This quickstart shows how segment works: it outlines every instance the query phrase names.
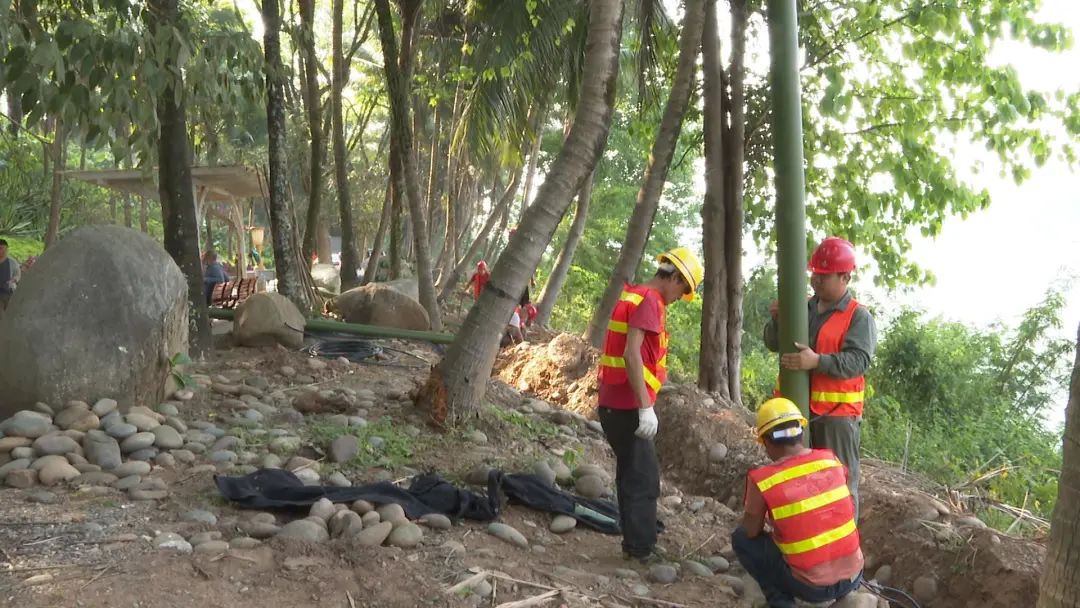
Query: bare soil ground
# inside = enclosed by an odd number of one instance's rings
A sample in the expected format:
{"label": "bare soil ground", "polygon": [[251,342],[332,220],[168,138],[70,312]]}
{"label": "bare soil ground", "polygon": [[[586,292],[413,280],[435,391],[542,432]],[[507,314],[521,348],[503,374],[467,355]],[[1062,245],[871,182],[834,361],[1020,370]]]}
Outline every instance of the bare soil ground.
{"label": "bare soil ground", "polygon": [[[151,541],[160,532],[216,532],[226,541],[243,535],[239,527],[253,515],[221,499],[214,484],[213,474],[235,474],[229,466],[207,467],[203,458],[192,465],[155,466],[150,475],[167,483],[168,497],[159,501],[132,501],[126,493],[104,486],[0,489],[0,595],[5,606],[168,607],[259,605],[264,608],[307,606],[376,607],[453,606],[497,606],[557,589],[563,592],[546,606],[672,606],[749,607],[757,598],[732,556],[728,538],[737,521],[744,472],[764,458],[751,437],[745,413],[690,387],[672,387],[663,392],[658,448],[664,474],[660,514],[667,528],[660,541],[674,559],[725,556],[733,562],[729,572],[694,578],[684,569],[676,583],[665,585],[619,576],[618,569],[646,570],[622,560],[617,537],[580,529],[558,535],[547,530],[552,516],[517,506],[506,507],[499,518],[526,535],[531,548],[519,549],[491,536],[481,522],[459,522],[447,531],[429,530],[417,548],[363,547],[342,538],[315,545],[276,537],[256,547],[212,555],[180,554],[153,548]],[[595,464],[614,474],[613,458],[603,438],[581,418],[558,412],[538,412],[532,404],[538,398],[588,416],[595,396],[595,354],[576,338],[567,335],[546,343],[511,349],[502,355],[476,427],[441,434],[429,428],[408,399],[439,355],[428,347],[393,342],[376,366],[329,361],[323,369],[311,368],[306,355],[279,349],[224,349],[190,371],[233,378],[259,376],[293,402],[306,391],[370,390],[377,396],[365,417],[407,448],[334,466],[325,457],[333,412],[275,417],[263,426],[288,429],[305,439],[300,454],[319,462],[322,479],[339,470],[356,485],[382,479],[399,480],[430,469],[461,485],[480,464],[514,472],[529,471],[538,459],[560,459],[569,464]],[[926,485],[883,464],[866,463],[863,488],[864,517],[861,526],[870,576],[885,564],[891,567],[890,584],[911,591],[918,576],[933,575],[938,594],[922,606],[1015,607],[1031,604],[1044,551],[1041,544],[959,524],[953,509],[924,493]],[[234,396],[203,389],[180,407],[183,420],[225,421],[243,406]],[[469,592],[445,593],[449,587],[479,570],[499,573],[488,579],[494,591],[485,597]],[[192,508],[216,513],[216,525],[183,521]],[[276,512],[279,525],[307,513]],[[243,436],[249,450],[264,449],[257,437]],[[449,540],[462,544],[464,553],[447,546]],[[286,366],[300,372],[289,377],[281,372]],[[478,442],[473,431],[483,431],[487,442]]]}

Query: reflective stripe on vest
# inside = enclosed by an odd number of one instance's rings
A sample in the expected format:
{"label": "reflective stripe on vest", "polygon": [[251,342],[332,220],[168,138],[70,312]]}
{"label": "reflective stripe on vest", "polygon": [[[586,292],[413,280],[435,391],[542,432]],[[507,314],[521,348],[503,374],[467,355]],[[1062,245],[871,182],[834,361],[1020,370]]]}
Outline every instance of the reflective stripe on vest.
{"label": "reflective stripe on vest", "polygon": [[[607,384],[622,384],[628,381],[625,370],[626,366],[623,354],[629,329],[628,321],[633,312],[644,300],[647,287],[626,285],[622,293],[607,327],[608,331],[604,345],[604,350],[599,362],[600,381]],[[643,376],[651,403],[655,402],[656,394],[662,386],[666,376],[667,351],[668,335],[662,319],[658,339],[660,346],[660,357],[654,366],[643,364]]]}
{"label": "reflective stripe on vest", "polygon": [[769,465],[751,470],[748,476],[762,494],[774,529],[774,539],[785,560],[794,567],[805,569],[855,553],[859,548],[859,536],[854,518],[854,507],[846,481],[845,469],[830,450],[812,450],[807,453],[774,465]]}
{"label": "reflective stripe on vest", "polygon": [[[862,416],[865,396],[865,380],[863,376],[852,378],[836,378],[822,373],[810,372],[810,410],[814,415],[851,416]],[[842,351],[844,340],[856,310],[860,305],[856,300],[851,299],[846,309],[834,311],[819,330],[815,343],[815,351],[820,355],[832,354]],[[778,376],[773,396],[781,396]]]}

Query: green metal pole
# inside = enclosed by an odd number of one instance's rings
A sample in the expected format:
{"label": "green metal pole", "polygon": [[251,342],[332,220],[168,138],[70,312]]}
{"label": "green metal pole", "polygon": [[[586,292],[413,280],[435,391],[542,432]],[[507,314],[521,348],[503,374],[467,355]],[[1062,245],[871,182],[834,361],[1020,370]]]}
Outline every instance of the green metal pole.
{"label": "green metal pole", "polygon": [[[806,297],[806,239],[804,198],[803,147],[801,107],[801,90],[798,69],[798,27],[796,15],[796,0],[768,0],[768,19],[771,58],[770,79],[773,107],[774,162],[776,197],[776,225],[778,245],[777,255],[779,278],[779,344],[781,353],[795,352],[794,342],[807,344],[808,328]],[[805,415],[809,417],[809,377],[807,372],[780,370],[780,392],[796,403]]]}
{"label": "green metal pole", "polygon": [[[344,322],[325,319],[306,319],[305,330],[315,330],[339,332],[366,336],[415,340],[443,344],[451,344],[456,336],[450,334],[393,328]],[[210,318],[222,320],[233,320],[236,311],[231,309],[209,308]]]}

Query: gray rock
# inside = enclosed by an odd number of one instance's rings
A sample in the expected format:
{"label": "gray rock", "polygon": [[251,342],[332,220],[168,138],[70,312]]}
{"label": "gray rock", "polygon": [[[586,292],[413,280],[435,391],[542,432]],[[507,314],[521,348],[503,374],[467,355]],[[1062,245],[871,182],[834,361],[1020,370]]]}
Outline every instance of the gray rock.
{"label": "gray rock", "polygon": [[124,477],[132,475],[146,475],[150,473],[152,467],[148,462],[134,461],[129,461],[118,466],[112,469],[111,472],[119,477]]}
{"label": "gray rock", "polygon": [[488,476],[493,467],[483,464],[479,464],[468,472],[465,477],[466,482],[473,485],[486,485],[488,481]]}
{"label": "gray rock", "polygon": [[61,460],[53,460],[40,467],[38,471],[38,480],[42,485],[49,486],[72,480],[80,476],[81,472],[79,471],[64,459],[57,456]]}
{"label": "gray rock", "polygon": [[561,514],[554,517],[549,527],[550,531],[557,534],[562,534],[574,529],[577,524],[577,520],[573,517]]}
{"label": "gray rock", "polygon": [[674,566],[663,564],[658,564],[650,567],[647,574],[647,579],[652,582],[662,584],[667,584],[674,583],[678,577],[678,572]]}
{"label": "gray rock", "polygon": [[462,556],[466,553],[466,549],[464,545],[458,541],[453,540],[449,540],[441,544],[439,548],[445,550],[448,554]]}
{"label": "gray rock", "polygon": [[958,517],[955,522],[958,527],[971,527],[983,529],[987,528],[987,525],[981,520],[974,516]]}
{"label": "gray rock", "polygon": [[153,539],[153,546],[160,550],[165,550],[188,554],[192,552],[193,548],[182,536],[171,532],[163,532]]}
{"label": "gray rock", "polygon": [[938,590],[938,586],[936,578],[931,575],[923,575],[913,581],[913,596],[920,602],[926,603],[931,601],[937,596]]}
{"label": "gray rock", "polygon": [[362,517],[356,513],[347,509],[338,511],[329,519],[328,526],[332,538],[347,537],[351,537],[363,529]]}
{"label": "gray rock", "polygon": [[724,556],[712,556],[704,559],[704,563],[715,573],[726,573],[730,568],[730,563]]}
{"label": "gray rock", "polygon": [[727,446],[721,443],[718,443],[710,448],[709,457],[710,462],[716,464],[723,462],[728,452]]}
{"label": "gray rock", "polygon": [[432,513],[422,516],[418,521],[421,523],[430,528],[438,530],[447,530],[452,527],[452,523],[448,516],[437,513]]}
{"label": "gray rock", "polygon": [[26,502],[36,504],[57,504],[60,502],[60,498],[55,494],[51,492],[43,490],[36,490],[25,493],[25,498]]}
{"label": "gray rock", "polygon": [[333,440],[329,448],[329,455],[332,462],[338,463],[342,463],[350,461],[358,454],[360,445],[359,438],[353,435],[344,435]]}
{"label": "gray rock", "polygon": [[51,419],[55,414],[55,410],[49,405],[45,403],[41,402],[37,402],[32,405],[30,410],[42,413],[49,417]]}
{"label": "gray rock", "polygon": [[174,417],[179,415],[179,410],[174,403],[165,402],[158,405],[155,409],[157,413],[167,417]]}
{"label": "gray rock", "polygon": [[295,472],[296,477],[302,481],[306,485],[319,485],[321,481],[320,474],[311,468],[307,468]]}
{"label": "gray rock", "polygon": [[598,476],[602,478],[606,478],[607,474],[606,470],[598,465],[592,464],[581,464],[574,470],[573,475],[575,478],[579,478],[583,476],[590,475]]}
{"label": "gray rock", "polygon": [[328,498],[321,498],[312,505],[309,512],[309,517],[317,517],[326,523],[337,511],[335,505]]}
{"label": "gray rock", "polygon": [[239,306],[234,317],[232,333],[239,345],[255,347],[273,346],[279,344],[288,348],[300,348],[303,344],[303,328],[305,323],[304,316],[294,304],[284,296],[278,293],[257,293],[248,298]]}
{"label": "gray rock", "polygon": [[111,426],[118,424],[125,424],[122,415],[119,410],[114,410],[114,411],[100,418],[100,429],[106,429]]}
{"label": "gray rock", "polygon": [[153,461],[156,465],[166,468],[174,468],[176,465],[176,459],[170,452],[162,452],[155,457]]}
{"label": "gray rock", "polygon": [[889,585],[892,579],[892,567],[888,563],[879,567],[872,578],[882,585]]}
{"label": "gray rock", "polygon": [[614,572],[616,577],[620,579],[629,580],[635,580],[640,579],[640,574],[636,571],[631,569],[621,568],[617,568]]}
{"label": "gray rock", "polygon": [[141,475],[129,475],[118,479],[111,484],[116,490],[126,491],[138,488],[142,481]]}
{"label": "gray rock", "polygon": [[351,487],[352,483],[344,474],[338,471],[331,474],[329,478],[326,481],[327,485],[338,487]]}
{"label": "gray rock", "polygon": [[211,451],[228,450],[234,450],[243,443],[241,441],[238,437],[231,435],[225,435],[216,440],[210,448]]}
{"label": "gray rock", "polygon": [[631,590],[633,594],[639,596],[646,597],[650,594],[650,590],[648,586],[640,583],[631,585]]}
{"label": "gray rock", "polygon": [[184,464],[192,464],[196,459],[195,454],[189,450],[185,449],[181,449],[179,450],[173,450],[171,453],[175,459],[177,461]]}
{"label": "gray rock", "polygon": [[292,436],[285,436],[281,437],[277,437],[269,442],[269,450],[273,453],[283,456],[287,456],[292,454],[299,450],[302,444],[301,438]]}
{"label": "gray rock", "polygon": [[488,440],[487,436],[482,432],[478,430],[474,430],[467,434],[466,439],[476,444],[486,444]]}
{"label": "gray rock", "polygon": [[92,430],[83,437],[83,448],[85,456],[89,462],[100,466],[104,469],[112,469],[121,465],[121,449],[117,440],[102,431]]}
{"label": "gray rock", "polygon": [[278,534],[283,529],[272,522],[258,521],[250,521],[240,525],[241,530],[250,537],[257,539],[265,539],[270,538]]}
{"label": "gray rock", "polygon": [[540,477],[549,485],[554,485],[556,478],[556,473],[550,465],[545,461],[539,461],[534,464],[533,473]]}
{"label": "gray rock", "polygon": [[687,560],[682,562],[682,568],[687,572],[692,575],[700,577],[712,577],[714,573],[708,566],[699,562],[692,560]]}
{"label": "gray rock", "polygon": [[164,490],[150,490],[138,488],[129,491],[128,494],[132,500],[141,501],[150,501],[163,500],[168,497],[168,492]]}
{"label": "gray rock", "polygon": [[110,486],[118,480],[117,476],[111,473],[98,471],[100,472],[84,472],[72,482],[78,485],[105,486]]}
{"label": "gray rock", "polygon": [[200,532],[190,536],[187,539],[195,548],[204,543],[222,539],[222,534],[218,531],[215,530],[211,531]]}
{"label": "gray rock", "polygon": [[150,431],[161,425],[156,418],[140,413],[135,413],[129,412],[125,417],[127,423],[135,426],[140,431]]}
{"label": "gray rock", "polygon": [[6,437],[0,436],[0,453],[9,452],[18,448],[24,448],[32,446],[34,440],[24,437]]}
{"label": "gray rock", "polygon": [[178,449],[182,447],[184,443],[183,439],[178,431],[171,426],[165,425],[161,425],[154,428],[152,432],[156,437],[154,445],[160,449]]}
{"label": "gray rock", "polygon": [[238,457],[236,453],[230,450],[218,450],[210,453],[208,457],[211,463],[231,463],[237,461]]}
{"label": "gray rock", "polygon": [[120,440],[125,439],[137,433],[138,429],[134,425],[122,422],[121,422],[105,427],[105,433],[114,438]]}
{"label": "gray rock", "polygon": [[35,450],[31,447],[19,447],[11,450],[10,455],[11,459],[18,459],[25,458],[32,459],[36,457]]}
{"label": "gray rock", "polygon": [[195,509],[185,513],[182,517],[182,521],[207,524],[213,526],[217,524],[218,518],[214,513],[201,509]]}
{"label": "gray rock", "polygon": [[92,413],[87,405],[80,402],[78,406],[70,406],[61,411],[54,417],[54,421],[57,426],[64,430],[74,430],[85,431],[98,428],[100,424],[99,418]]}
{"label": "gray rock", "polygon": [[16,411],[10,418],[0,424],[0,432],[6,437],[23,437],[35,439],[44,435],[52,430],[52,420],[44,414],[28,410]]}
{"label": "gray rock", "polygon": [[104,398],[97,401],[92,408],[92,413],[101,418],[117,410],[118,405],[116,400]]}
{"label": "gray rock", "polygon": [[128,459],[134,461],[141,461],[149,463],[155,459],[159,453],[158,449],[154,447],[150,447],[134,451],[128,455]]}
{"label": "gray rock", "polygon": [[239,550],[248,550],[256,548],[260,546],[262,542],[254,538],[248,537],[238,537],[229,541],[229,548]]}
{"label": "gray rock", "polygon": [[350,427],[364,427],[368,425],[368,421],[364,417],[358,416],[352,416],[348,419]]}
{"label": "gray rock", "polygon": [[1,482],[10,471],[21,470],[29,468],[32,462],[31,458],[19,458],[0,466],[0,480]]}
{"label": "gray rock", "polygon": [[382,451],[385,447],[386,442],[384,438],[377,436],[372,436],[368,437],[368,445],[375,451]]}
{"label": "gray rock", "polygon": [[564,484],[571,483],[573,480],[572,470],[560,459],[551,463],[551,466],[555,473],[557,483]]}
{"label": "gray rock", "polygon": [[594,420],[589,420],[586,424],[587,428],[595,433],[602,435],[604,433],[602,425],[598,421]]}
{"label": "gray rock", "polygon": [[28,488],[34,486],[38,480],[38,472],[32,469],[24,468],[9,471],[4,477],[4,482],[10,487],[20,489]]}
{"label": "gray rock", "polygon": [[33,442],[33,448],[36,454],[41,455],[62,455],[80,450],[79,445],[70,437],[56,433],[52,433],[38,438]]}
{"label": "gray rock", "polygon": [[365,522],[365,528],[357,533],[353,537],[354,541],[357,545],[370,547],[382,545],[393,531],[394,524],[390,522],[380,522],[373,524],[369,528]]}
{"label": "gray rock", "polygon": [[511,526],[501,523],[495,522],[490,524],[487,529],[489,533],[506,542],[520,548],[528,548],[529,544],[526,538],[517,530]]}
{"label": "gray rock", "polygon": [[189,429],[184,421],[174,416],[168,416],[166,420],[165,424],[175,429],[177,432],[182,434],[187,432]]}
{"label": "gray rock", "polygon": [[420,527],[410,522],[398,522],[393,528],[387,540],[388,545],[403,548],[412,548],[418,545],[423,537],[423,532]]}
{"label": "gray rock", "polygon": [[215,436],[203,430],[190,429],[183,435],[187,443],[198,443],[204,445],[204,447],[215,442]]}
{"label": "gray rock", "polygon": [[150,447],[154,444],[156,437],[152,432],[139,432],[124,439],[120,444],[121,451],[124,453],[129,453]]}
{"label": "gray rock", "polygon": [[212,540],[196,545],[194,548],[194,553],[202,555],[219,555],[225,553],[230,548],[230,544],[228,542],[220,540]]}
{"label": "gray rock", "polygon": [[[381,517],[377,511],[370,511],[362,515],[362,521],[365,527],[369,527],[381,522]],[[391,521],[386,523],[392,523]]]}
{"label": "gray rock", "polygon": [[406,515],[401,505],[394,503],[389,503],[379,506],[376,510],[380,516],[381,521],[394,523],[407,521]]}
{"label": "gray rock", "polygon": [[350,505],[350,509],[360,515],[366,514],[375,510],[372,504],[365,500],[356,500]]}
{"label": "gray rock", "polygon": [[575,484],[575,489],[578,494],[587,498],[597,499],[603,496],[607,490],[606,482],[602,477],[592,474],[588,474],[578,478]]}

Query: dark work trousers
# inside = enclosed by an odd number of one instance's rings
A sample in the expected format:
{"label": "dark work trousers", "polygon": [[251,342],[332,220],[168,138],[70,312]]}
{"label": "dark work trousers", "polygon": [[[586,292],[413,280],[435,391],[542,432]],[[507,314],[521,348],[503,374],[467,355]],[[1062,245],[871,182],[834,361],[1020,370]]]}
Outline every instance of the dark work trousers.
{"label": "dark work trousers", "polygon": [[763,533],[753,538],[748,537],[745,528],[740,526],[732,533],[732,547],[743,567],[760,586],[770,608],[796,608],[796,598],[812,603],[820,603],[841,599],[856,589],[861,582],[861,575],[824,587],[812,586],[795,578],[777,546],[770,536]]}
{"label": "dark work trousers", "polygon": [[638,409],[623,410],[599,407],[599,417],[606,437],[616,456],[616,478],[617,498],[623,541],[622,546],[624,551],[635,557],[646,557],[655,547],[657,540],[657,501],[659,494],[659,468],[653,441],[640,438],[635,435],[638,425]]}
{"label": "dark work trousers", "polygon": [[848,469],[848,485],[854,502],[855,516],[855,521],[858,522],[860,502],[858,492],[858,487],[860,476],[860,450],[861,416],[819,416],[812,419],[810,423],[811,447],[816,448],[827,448],[833,451],[837,457]]}

